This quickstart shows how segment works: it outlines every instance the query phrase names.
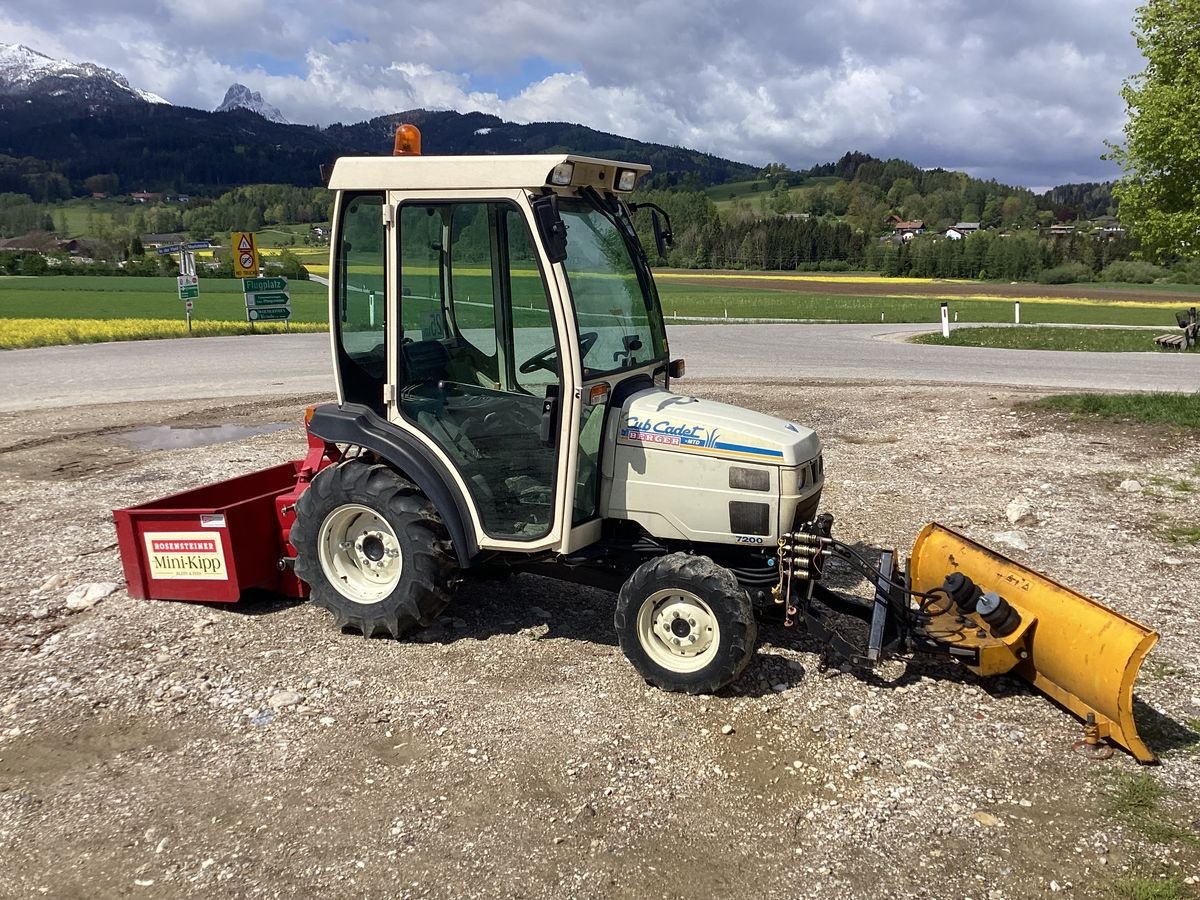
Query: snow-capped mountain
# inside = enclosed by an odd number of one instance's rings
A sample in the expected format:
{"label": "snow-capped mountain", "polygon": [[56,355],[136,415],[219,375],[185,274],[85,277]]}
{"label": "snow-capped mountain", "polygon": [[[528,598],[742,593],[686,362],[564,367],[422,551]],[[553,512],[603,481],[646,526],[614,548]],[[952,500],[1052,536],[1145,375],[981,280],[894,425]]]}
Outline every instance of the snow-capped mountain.
{"label": "snow-capped mountain", "polygon": [[229,88],[221,104],[216,108],[215,112],[225,112],[240,108],[254,112],[273,122],[281,124],[290,124],[277,107],[267,103],[259,92],[250,90],[247,86],[235,82]]}
{"label": "snow-capped mountain", "polygon": [[33,95],[73,98],[87,103],[140,101],[155,104],[169,104],[167,100],[156,94],[132,87],[124,75],[89,62],[77,63],[53,58],[19,44],[0,43],[0,94],[28,96]]}

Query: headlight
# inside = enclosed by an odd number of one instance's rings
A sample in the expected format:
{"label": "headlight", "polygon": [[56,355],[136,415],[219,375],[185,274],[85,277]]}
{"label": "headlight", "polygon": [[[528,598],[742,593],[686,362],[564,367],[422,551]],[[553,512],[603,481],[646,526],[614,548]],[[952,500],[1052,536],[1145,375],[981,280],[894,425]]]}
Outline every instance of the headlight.
{"label": "headlight", "polygon": [[637,171],[628,169],[618,169],[615,176],[614,181],[615,190],[623,192],[631,192],[636,185],[637,177]]}
{"label": "headlight", "polygon": [[574,162],[564,162],[554,167],[550,174],[549,182],[554,185],[559,186],[571,185],[574,171]]}

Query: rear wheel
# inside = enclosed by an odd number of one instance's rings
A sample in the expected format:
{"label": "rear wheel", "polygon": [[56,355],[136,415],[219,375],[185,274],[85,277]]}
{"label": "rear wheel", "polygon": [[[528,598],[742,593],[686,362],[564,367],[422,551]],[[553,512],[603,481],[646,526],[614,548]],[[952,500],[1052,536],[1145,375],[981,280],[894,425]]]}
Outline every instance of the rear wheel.
{"label": "rear wheel", "polygon": [[744,671],[754,653],[757,639],[757,627],[750,599],[731,572],[706,557],[677,553],[653,559],[638,568],[620,590],[614,619],[621,648],[637,671],[649,682],[664,690],[711,694],[732,682]]}
{"label": "rear wheel", "polygon": [[354,628],[369,637],[384,633],[397,638],[416,627],[430,624],[449,602],[449,585],[455,567],[449,537],[435,508],[417,487],[383,464],[368,465],[353,459],[321,471],[298,500],[291,540],[297,551],[296,574],[309,585],[313,603],[332,612],[338,628]]}

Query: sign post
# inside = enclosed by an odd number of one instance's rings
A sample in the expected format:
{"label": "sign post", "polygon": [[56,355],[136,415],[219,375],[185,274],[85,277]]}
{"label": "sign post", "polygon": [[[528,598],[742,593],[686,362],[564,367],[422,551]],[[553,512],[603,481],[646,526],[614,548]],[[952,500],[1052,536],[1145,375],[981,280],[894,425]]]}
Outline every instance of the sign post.
{"label": "sign post", "polygon": [[192,319],[193,301],[199,297],[198,277],[196,273],[194,253],[184,246],[179,246],[179,274],[177,278],[178,295],[180,300],[185,302],[185,316],[187,325],[188,335],[192,336]]}
{"label": "sign post", "polygon": [[284,321],[286,330],[290,332],[290,295],[287,289],[288,281],[286,277],[251,277],[242,279],[245,303],[247,311],[247,319],[253,329],[254,323],[264,321]]}
{"label": "sign post", "polygon": [[940,304],[941,314],[941,320],[942,334],[944,338],[949,338],[950,331],[949,327],[948,308],[948,304],[944,302]]}
{"label": "sign post", "polygon": [[254,234],[249,232],[232,232],[231,237],[231,245],[233,257],[234,277],[246,279],[253,278],[259,274],[258,255]]}

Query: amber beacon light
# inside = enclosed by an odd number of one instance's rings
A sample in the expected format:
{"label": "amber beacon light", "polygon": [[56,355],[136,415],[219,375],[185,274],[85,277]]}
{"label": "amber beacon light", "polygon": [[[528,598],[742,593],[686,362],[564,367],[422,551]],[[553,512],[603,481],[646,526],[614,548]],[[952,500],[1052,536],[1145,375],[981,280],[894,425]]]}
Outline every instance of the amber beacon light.
{"label": "amber beacon light", "polygon": [[421,155],[421,135],[419,129],[414,125],[405,123],[398,126],[395,134],[393,156],[412,156]]}

